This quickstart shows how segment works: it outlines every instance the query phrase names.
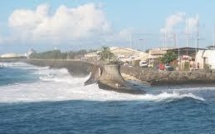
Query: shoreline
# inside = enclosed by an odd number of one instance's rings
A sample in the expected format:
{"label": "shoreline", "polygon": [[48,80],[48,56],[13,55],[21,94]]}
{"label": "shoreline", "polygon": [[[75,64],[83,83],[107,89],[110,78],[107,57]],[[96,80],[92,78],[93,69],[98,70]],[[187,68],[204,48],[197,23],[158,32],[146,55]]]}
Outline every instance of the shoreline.
{"label": "shoreline", "polygon": [[[121,74],[125,80],[129,81],[129,80],[144,84],[150,86],[154,87],[163,86],[184,86],[188,85],[193,86],[206,86],[210,87],[215,86],[215,70],[206,70],[186,71],[159,71],[154,69],[148,68],[141,68],[129,67],[121,66],[120,69]],[[34,65],[39,66],[48,66],[52,68],[67,68],[71,75],[72,75],[76,77],[83,77],[89,75],[92,71],[94,67],[99,65],[97,65],[93,64],[82,61],[62,60],[36,60],[32,59],[28,60],[1,60],[1,62],[23,62]]]}
{"label": "shoreline", "polygon": [[177,83],[173,82],[169,83],[171,82],[167,82],[161,81],[163,82],[155,81],[151,83],[144,81],[139,80],[141,79],[136,78],[133,76],[123,73],[122,72],[122,77],[127,81],[133,81],[139,83],[144,84],[148,86],[155,87],[175,87],[180,86],[185,87],[189,86],[190,87],[215,87],[215,82],[213,81],[206,81],[202,82],[194,81],[189,81]]}
{"label": "shoreline", "polygon": [[142,84],[146,85],[147,86],[151,86],[151,84],[145,81],[141,81],[141,80],[135,77],[128,74],[122,73],[121,72],[122,77],[127,81],[134,81],[136,84],[136,82]]}
{"label": "shoreline", "polygon": [[142,81],[135,77],[128,74],[122,73],[121,72],[122,77],[126,80],[130,80],[135,81],[142,82]]}
{"label": "shoreline", "polygon": [[191,71],[159,71],[155,69],[145,68],[147,69],[140,68],[136,68],[130,67],[130,68],[122,66],[121,68],[121,72],[131,76],[130,78],[134,78],[139,80],[142,81],[146,81],[148,84],[149,82],[151,86],[180,86],[184,85],[201,86],[201,85],[208,86],[215,86],[215,72],[212,70],[198,70],[190,72]]}

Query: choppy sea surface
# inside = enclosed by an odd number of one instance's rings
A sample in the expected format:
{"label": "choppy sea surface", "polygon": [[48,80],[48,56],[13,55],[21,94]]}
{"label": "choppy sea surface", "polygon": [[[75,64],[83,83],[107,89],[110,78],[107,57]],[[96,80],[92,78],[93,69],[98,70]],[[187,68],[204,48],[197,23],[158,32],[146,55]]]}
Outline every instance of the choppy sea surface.
{"label": "choppy sea surface", "polygon": [[147,92],[145,95],[134,95],[99,89],[97,84],[84,86],[84,82],[89,76],[85,78],[77,78],[70,75],[67,69],[51,69],[48,67],[38,67],[22,63],[1,63],[0,72],[0,134],[215,134],[215,87],[195,87],[191,86],[159,87],[144,87]]}

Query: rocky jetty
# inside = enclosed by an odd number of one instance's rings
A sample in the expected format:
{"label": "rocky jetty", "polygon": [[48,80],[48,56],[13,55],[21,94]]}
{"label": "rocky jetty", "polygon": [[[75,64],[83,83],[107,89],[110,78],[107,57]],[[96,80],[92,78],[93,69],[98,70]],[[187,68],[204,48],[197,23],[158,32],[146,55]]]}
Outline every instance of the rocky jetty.
{"label": "rocky jetty", "polygon": [[164,85],[175,85],[190,84],[188,85],[197,84],[215,84],[215,71],[211,70],[203,70],[185,71],[160,71],[156,69],[148,68],[143,68],[127,67],[123,66],[122,68],[121,66],[121,72],[132,76],[142,81],[145,81],[151,84],[151,86]]}

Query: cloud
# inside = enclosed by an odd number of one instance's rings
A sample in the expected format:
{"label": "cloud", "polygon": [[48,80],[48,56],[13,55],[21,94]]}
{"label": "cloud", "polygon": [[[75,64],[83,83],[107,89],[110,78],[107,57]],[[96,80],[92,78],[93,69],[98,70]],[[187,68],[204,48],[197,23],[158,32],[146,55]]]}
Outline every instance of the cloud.
{"label": "cloud", "polygon": [[165,32],[169,33],[173,32],[175,27],[179,24],[183,22],[184,22],[186,15],[186,13],[182,12],[178,12],[178,13],[171,15],[170,16],[166,18],[166,20],[164,28],[163,27],[160,31],[162,32],[160,33],[165,33]]}
{"label": "cloud", "polygon": [[195,15],[197,16],[191,17],[188,18],[186,24],[187,22],[187,29],[186,27],[185,32],[190,33],[191,33],[195,32],[196,28],[197,24],[198,26],[199,20],[199,15]]}
{"label": "cloud", "polygon": [[[177,32],[177,30],[184,30],[186,32],[195,32],[196,27],[199,21],[199,15],[193,16],[189,16],[184,12],[178,12],[174,14],[173,14],[166,18],[165,26],[162,28],[161,28],[160,32],[163,33],[171,34],[175,32]],[[179,29],[176,28],[179,26]]]}
{"label": "cloud", "polygon": [[36,10],[24,9],[19,9],[14,11],[9,18],[9,26],[14,34],[15,40],[19,40],[29,42],[39,42],[39,41],[43,42],[48,41],[54,43],[58,43],[72,41],[78,41],[87,39],[94,38],[101,35],[108,34],[111,30],[111,25],[108,21],[101,7],[91,3],[89,4],[82,5],[75,8],[70,8],[64,5],[59,6],[53,14],[50,13],[50,9],[48,5],[39,5]]}
{"label": "cloud", "polygon": [[3,39],[0,35],[0,44],[3,43]]}
{"label": "cloud", "polygon": [[4,41],[4,40],[1,34],[0,35],[0,43],[1,45]]}
{"label": "cloud", "polygon": [[160,29],[160,33],[164,36],[162,40],[164,40],[165,44],[171,44],[175,42],[177,37],[177,42],[178,42],[182,43],[185,35],[189,38],[191,38],[191,36],[189,37],[187,36],[188,34],[191,35],[196,33],[196,28],[199,22],[199,15],[192,16],[188,16],[187,13],[183,12],[180,12],[173,14],[167,17],[166,20],[165,25],[164,27]]}

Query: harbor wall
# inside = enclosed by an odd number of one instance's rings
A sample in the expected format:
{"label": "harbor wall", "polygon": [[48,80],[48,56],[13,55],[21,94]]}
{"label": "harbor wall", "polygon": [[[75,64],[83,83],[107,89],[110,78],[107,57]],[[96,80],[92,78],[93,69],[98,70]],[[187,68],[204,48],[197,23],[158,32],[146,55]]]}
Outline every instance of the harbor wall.
{"label": "harbor wall", "polygon": [[136,78],[142,81],[145,81],[151,84],[151,86],[160,85],[173,85],[192,84],[200,84],[198,85],[207,84],[215,84],[215,71],[213,70],[203,70],[185,71],[162,71],[155,69],[150,68],[128,67],[122,66],[120,71],[123,73],[127,74]]}
{"label": "harbor wall", "polygon": [[40,66],[47,66],[51,68],[64,68],[68,69],[68,70],[72,76],[79,77],[85,77],[91,73],[92,69],[94,66],[93,64],[81,61],[65,60],[36,60],[30,59],[32,60],[25,60],[25,62],[33,65]]}

